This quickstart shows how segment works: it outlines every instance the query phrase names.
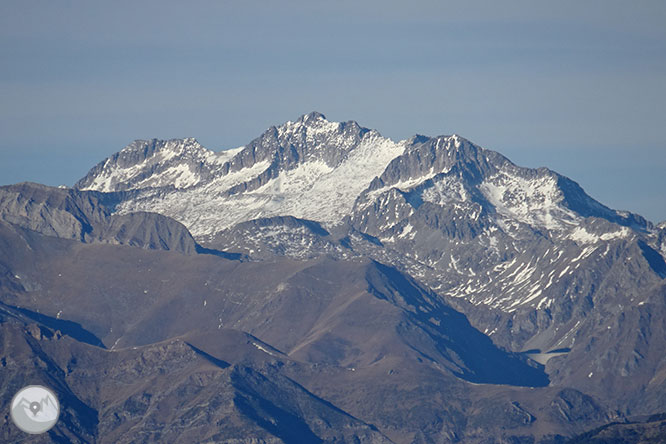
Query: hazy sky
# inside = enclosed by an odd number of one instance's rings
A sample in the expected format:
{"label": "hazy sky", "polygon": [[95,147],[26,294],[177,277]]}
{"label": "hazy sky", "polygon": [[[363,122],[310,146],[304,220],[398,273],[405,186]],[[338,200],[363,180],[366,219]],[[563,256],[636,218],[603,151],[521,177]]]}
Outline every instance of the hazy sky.
{"label": "hazy sky", "polygon": [[397,140],[417,133],[431,135],[457,133],[485,147],[499,151],[520,165],[549,167],[578,181],[593,197],[614,208],[635,211],[656,222],[666,218],[666,1],[459,1],[239,1],[115,1],[111,2],[3,0],[0,4],[0,185],[28,180],[54,185],[72,184],[98,162],[138,138],[194,137],[214,151],[244,145],[267,128],[316,109],[332,120],[354,120]]}

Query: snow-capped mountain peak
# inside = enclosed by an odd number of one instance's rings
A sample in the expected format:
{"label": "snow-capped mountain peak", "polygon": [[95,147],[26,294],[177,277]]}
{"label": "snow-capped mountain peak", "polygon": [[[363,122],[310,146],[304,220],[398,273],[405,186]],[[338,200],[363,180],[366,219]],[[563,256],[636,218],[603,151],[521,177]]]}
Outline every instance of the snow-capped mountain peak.
{"label": "snow-capped mountain peak", "polygon": [[262,217],[287,215],[318,221],[328,225],[338,225],[350,212],[356,197],[377,176],[383,172],[389,162],[404,152],[405,144],[382,137],[377,131],[361,127],[355,122],[329,122],[322,113],[313,112],[268,130],[245,146],[234,150],[215,153],[201,146],[192,139],[173,141],[138,141],[96,166],[76,187],[101,191],[136,190],[132,197],[120,204],[120,211],[152,210],[168,214],[185,224],[197,236],[209,235],[240,222]]}
{"label": "snow-capped mountain peak", "polygon": [[213,171],[232,157],[233,151],[214,152],[205,148],[193,137],[183,139],[159,140],[135,140],[120,151],[94,167],[75,187],[84,190],[94,190],[107,192],[134,189],[167,187],[184,188],[195,186],[210,177]]}
{"label": "snow-capped mountain peak", "polygon": [[[545,168],[535,169],[518,167],[499,153],[482,148],[458,135],[430,137],[418,135],[406,141],[395,142],[353,122],[330,122],[322,113],[313,112],[271,128],[242,148],[216,153],[205,148],[194,139],[136,141],[96,166],[75,187],[103,191],[135,190],[118,206],[121,212],[144,210],[161,212],[183,223],[200,239],[242,222],[262,217],[289,216],[317,221],[327,226],[339,225],[348,215],[361,228],[378,235],[399,225],[424,202],[456,211],[460,217],[478,222],[483,214],[508,231],[517,223],[534,228],[568,232],[585,218],[595,216],[623,225],[645,226],[645,220],[609,209],[588,196],[576,183]],[[405,208],[399,211],[395,207],[380,224],[370,229],[372,218],[366,212],[381,213],[403,201]]]}

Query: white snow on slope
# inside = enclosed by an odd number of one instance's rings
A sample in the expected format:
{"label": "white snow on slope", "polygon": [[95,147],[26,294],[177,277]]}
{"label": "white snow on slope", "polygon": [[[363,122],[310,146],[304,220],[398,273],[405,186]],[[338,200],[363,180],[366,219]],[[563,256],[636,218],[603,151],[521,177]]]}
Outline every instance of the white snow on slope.
{"label": "white snow on slope", "polygon": [[503,171],[485,180],[479,188],[486,198],[495,208],[497,212],[509,218],[534,226],[544,227],[550,230],[559,230],[568,228],[579,223],[580,218],[571,211],[560,205],[563,197],[557,185],[555,177],[549,176],[539,176],[532,179],[527,179],[508,171]]}
{"label": "white snow on slope", "polygon": [[270,165],[268,161],[255,163],[252,167],[239,170],[220,177],[208,184],[162,195],[157,191],[151,194],[148,190],[139,199],[125,201],[118,208],[119,213],[127,213],[135,211],[151,211],[160,213],[173,218],[184,224],[194,236],[203,236],[213,234],[236,223],[261,217],[265,215],[262,209],[270,202],[270,198],[254,195],[242,194],[227,196],[224,192],[235,185],[251,180],[264,171]]}
{"label": "white snow on slope", "polygon": [[[263,217],[288,215],[318,221],[330,226],[340,223],[351,210],[357,195],[365,189],[375,177],[380,175],[392,159],[402,154],[405,148],[404,142],[394,142],[371,130],[337,167],[332,167],[319,160],[306,161],[289,170],[282,170],[278,176],[255,190],[229,195],[224,193],[235,185],[250,181],[266,170],[271,165],[269,161],[259,162],[250,167],[220,175],[209,182],[199,184],[196,179],[186,175],[184,170],[171,168],[162,175],[169,175],[188,188],[166,193],[146,191],[136,199],[123,202],[118,211],[124,213],[141,210],[159,212],[175,219],[186,225],[195,237],[206,237],[241,222]],[[325,128],[331,127],[322,123]]]}
{"label": "white snow on slope", "polygon": [[600,234],[591,233],[583,227],[578,227],[571,232],[571,233],[568,237],[580,244],[594,243],[602,241],[607,241],[616,239],[627,238],[630,234],[630,229],[626,227],[623,227],[616,231]]}
{"label": "white snow on slope", "polygon": [[[221,166],[242,150],[243,147],[216,153],[201,146],[195,139],[175,139],[167,141],[158,141],[158,147],[154,153],[139,163],[129,166],[112,165],[108,158],[101,171],[84,190],[94,190],[106,192],[115,191],[118,184],[133,182],[132,189],[172,185],[178,188],[185,188],[198,184],[202,179],[199,174],[183,163],[174,165],[174,160],[184,162],[188,160],[210,166]],[[133,152],[139,151],[150,142],[146,141],[136,141],[126,147],[118,153],[120,159],[129,158]],[[144,180],[138,180],[147,172],[151,172]]]}
{"label": "white snow on slope", "polygon": [[427,189],[422,193],[421,198],[425,201],[433,203],[442,206],[453,203],[453,205],[457,205],[453,202],[467,202],[470,198],[469,194],[465,189],[462,182],[455,177],[451,177],[447,176],[434,183],[432,187]]}
{"label": "white snow on slope", "polygon": [[[342,124],[338,122],[331,122],[322,117],[313,117],[306,115],[296,121],[289,121],[277,128],[279,137],[285,137],[298,132],[305,128],[306,128],[306,140],[310,143],[316,142],[323,137],[329,139],[331,134],[336,134],[337,130],[339,130]],[[307,127],[304,126],[307,122]]]}
{"label": "white snow on slope", "polygon": [[260,188],[249,193],[249,196],[268,199],[269,203],[265,209],[266,215],[289,215],[300,218],[316,220],[330,226],[340,223],[344,217],[350,213],[355,199],[370,183],[374,178],[382,173],[390,161],[404,152],[405,145],[401,142],[395,143],[375,133],[364,139],[337,168],[332,168],[321,162],[312,162],[301,164],[295,169],[281,172],[279,176]]}
{"label": "white snow on slope", "polygon": [[253,347],[254,346],[261,351],[265,353],[275,357],[276,356],[278,356],[272,352],[261,345],[255,342],[252,342]]}

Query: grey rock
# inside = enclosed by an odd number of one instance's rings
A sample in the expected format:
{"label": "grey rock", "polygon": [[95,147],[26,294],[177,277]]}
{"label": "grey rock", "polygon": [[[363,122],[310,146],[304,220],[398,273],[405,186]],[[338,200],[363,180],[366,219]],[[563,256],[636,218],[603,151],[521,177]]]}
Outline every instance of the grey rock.
{"label": "grey rock", "polygon": [[146,248],[178,251],[185,254],[194,254],[196,250],[196,243],[188,231],[182,224],[159,214],[143,212],[118,215],[114,213],[115,204],[113,195],[95,192],[56,188],[30,183],[0,187],[0,219],[11,224],[50,236],[87,242],[120,244]]}

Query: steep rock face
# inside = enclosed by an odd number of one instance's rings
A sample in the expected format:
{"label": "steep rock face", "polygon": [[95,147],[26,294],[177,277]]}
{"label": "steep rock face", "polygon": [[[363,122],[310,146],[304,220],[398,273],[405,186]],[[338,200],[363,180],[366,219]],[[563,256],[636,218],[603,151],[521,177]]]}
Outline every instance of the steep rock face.
{"label": "steep rock face", "polygon": [[656,231],[655,240],[654,244],[656,245],[662,256],[662,257],[666,257],[666,222],[662,222],[656,226]]}
{"label": "steep rock face", "polygon": [[145,188],[187,188],[212,177],[215,169],[226,162],[230,156],[230,152],[213,153],[202,146],[193,138],[183,139],[159,140],[136,140],[119,152],[92,168],[86,176],[77,182],[75,188],[83,190],[93,190],[106,192]]}
{"label": "steep rock face", "polygon": [[[261,162],[269,162],[270,166],[256,178],[228,189],[229,194],[251,191],[278,177],[281,172],[291,170],[303,164],[322,164],[321,168],[336,169],[363,140],[370,130],[361,127],[355,122],[339,123],[327,121],[322,114],[314,112],[300,117],[296,122],[288,122],[281,126],[269,128],[263,135],[249,143],[240,153],[229,162],[229,171],[234,172],[253,166]],[[370,136],[377,136],[376,131]]]}
{"label": "steep rock face", "polygon": [[[590,313],[593,299],[605,298],[599,291],[600,283],[607,281],[609,289],[633,275],[643,289],[655,284],[661,279],[659,260],[652,252],[659,244],[656,233],[641,216],[611,210],[588,197],[577,184],[549,170],[521,168],[497,153],[480,148],[457,136],[430,138],[421,136],[413,139],[403,155],[393,160],[382,174],[357,199],[350,220],[352,227],[377,239],[381,247],[358,239],[354,246],[356,250],[392,263],[418,277],[443,296],[461,300],[461,308],[503,344],[508,338],[511,348],[536,347],[541,348],[570,346],[573,335],[564,339],[564,325]],[[643,264],[632,273],[616,263],[637,252],[635,264]],[[472,306],[484,307],[510,314],[506,317],[481,319],[486,314]],[[642,290],[626,288],[629,299],[635,299]]]}
{"label": "steep rock face", "polygon": [[30,183],[0,187],[0,216],[4,221],[48,235],[70,239],[84,240],[93,230],[93,226],[103,223],[106,218],[110,216],[111,210],[100,203],[100,193],[80,194],[67,189],[58,189]]}
{"label": "steep rock face", "polygon": [[476,183],[495,172],[504,164],[509,161],[497,153],[485,150],[456,135],[448,136],[441,136],[432,138],[420,135],[414,137],[408,141],[408,148],[403,155],[394,159],[375,183],[368,188],[371,191],[380,187],[401,183],[407,184],[411,182],[432,178],[434,175],[450,171],[456,165],[467,182]]}
{"label": "steep rock face", "polygon": [[[498,153],[480,148],[457,135],[432,138],[421,136],[411,139],[404,154],[394,159],[380,177],[376,178],[357,200],[352,216],[354,222],[363,223],[363,210],[371,206],[375,209],[381,208],[380,202],[390,202],[385,193],[399,192],[408,203],[416,209],[425,203],[433,203],[440,207],[455,208],[459,207],[470,214],[469,220],[477,220],[482,212],[491,217],[496,224],[503,224],[506,231],[506,224],[521,224],[535,230],[565,231],[588,217],[602,218],[614,223],[639,229],[646,229],[648,224],[641,216],[611,210],[588,196],[576,183],[545,168],[535,169],[518,167]],[[370,226],[366,225],[361,227],[378,235],[379,226]],[[393,216],[384,223],[385,228],[400,221]]]}
{"label": "steep rock face", "polygon": [[173,250],[192,255],[196,252],[196,243],[188,231],[183,225],[168,217],[153,213],[132,213],[120,215],[112,214],[116,199],[115,195],[95,192],[85,192],[69,189],[59,189],[31,183],[25,183],[0,188],[0,219],[11,224],[50,236],[87,242],[120,244],[153,249]]}

